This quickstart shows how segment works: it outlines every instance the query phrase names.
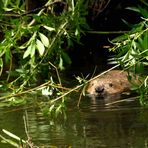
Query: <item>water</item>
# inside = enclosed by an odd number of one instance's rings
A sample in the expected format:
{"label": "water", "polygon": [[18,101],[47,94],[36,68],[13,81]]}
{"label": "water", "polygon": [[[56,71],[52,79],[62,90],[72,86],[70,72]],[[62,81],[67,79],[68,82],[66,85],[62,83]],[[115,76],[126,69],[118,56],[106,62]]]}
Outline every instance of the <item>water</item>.
{"label": "water", "polygon": [[[77,98],[73,98],[74,101],[69,102],[67,113],[67,118],[65,121],[61,116],[59,120],[51,119],[48,117],[44,117],[38,109],[34,107],[23,109],[23,107],[18,108],[1,108],[0,113],[0,128],[5,129],[13,133],[22,138],[26,139],[26,134],[25,134],[23,117],[27,112],[28,120],[28,132],[34,144],[42,148],[105,148],[148,148],[148,109],[144,109],[140,107],[133,101],[121,105],[111,106],[104,106],[104,101],[102,100],[92,101],[88,98],[83,98],[81,101],[80,108],[75,107],[78,100]],[[0,143],[0,148],[10,148],[13,146],[6,144]],[[0,134],[4,135],[1,131]]]}

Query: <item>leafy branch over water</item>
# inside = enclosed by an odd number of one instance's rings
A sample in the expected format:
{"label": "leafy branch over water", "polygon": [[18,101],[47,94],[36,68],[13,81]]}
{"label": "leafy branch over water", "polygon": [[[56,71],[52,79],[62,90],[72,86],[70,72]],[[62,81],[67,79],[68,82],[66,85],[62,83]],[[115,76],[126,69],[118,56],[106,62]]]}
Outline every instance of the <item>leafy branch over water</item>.
{"label": "leafy branch over water", "polygon": [[[72,48],[75,42],[79,43],[81,37],[85,32],[102,34],[107,33],[122,33],[120,32],[102,32],[90,31],[86,21],[87,9],[87,3],[81,0],[75,1],[67,1],[63,4],[67,7],[58,15],[53,11],[55,6],[53,1],[49,1],[34,14],[34,11],[28,13],[25,9],[24,4],[18,1],[14,4],[9,0],[7,2],[3,0],[4,4],[2,8],[3,10],[0,23],[3,36],[2,35],[0,46],[0,60],[1,86],[1,90],[6,92],[10,91],[10,95],[2,96],[0,99],[2,101],[12,97],[16,97],[28,93],[41,90],[44,95],[50,96],[49,102],[50,105],[60,101],[59,105],[64,102],[66,96],[86,85],[90,80],[87,81],[70,89],[63,86],[59,73],[69,67],[72,62],[68,54],[68,49]],[[144,73],[144,67],[148,66],[147,60],[148,46],[147,42],[148,38],[148,28],[147,30],[148,23],[147,16],[148,12],[139,7],[138,10],[140,14],[142,11],[143,18],[140,23],[132,26],[132,30],[129,32],[124,32],[125,34],[116,38],[112,42],[114,47],[109,50],[120,53],[113,59],[117,61],[117,66],[122,66],[125,70],[130,69],[130,71],[138,73]],[[144,100],[142,100],[147,93],[148,78],[143,76],[142,85],[134,87],[141,96],[141,103],[144,104]],[[9,15],[6,19],[4,16],[11,7],[11,12],[17,14],[17,16],[13,15]],[[48,106],[50,111],[53,106],[52,106]],[[78,102],[78,107],[81,99],[81,97]]]}

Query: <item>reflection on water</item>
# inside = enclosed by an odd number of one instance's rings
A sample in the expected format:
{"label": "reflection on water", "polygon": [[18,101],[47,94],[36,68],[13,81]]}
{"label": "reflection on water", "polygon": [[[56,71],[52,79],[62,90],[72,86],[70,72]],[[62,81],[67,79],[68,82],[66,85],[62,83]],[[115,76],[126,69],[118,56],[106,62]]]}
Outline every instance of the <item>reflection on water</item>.
{"label": "reflection on water", "polygon": [[[0,108],[0,134],[5,135],[1,132],[3,128],[4,129],[5,129],[13,133],[14,133],[22,138],[26,137],[25,136],[24,129],[24,123],[22,119],[23,119],[23,112],[21,111],[17,112],[13,109],[11,108],[7,109],[9,108],[5,109],[7,108],[2,109],[4,108]],[[11,148],[12,146],[0,143],[0,148]],[[1,138],[0,141],[2,140]]]}
{"label": "reflection on water", "polygon": [[[70,102],[70,105],[67,111],[67,120],[52,120],[48,117],[43,117],[38,109],[32,108],[26,110],[28,117],[29,133],[32,138],[33,142],[40,147],[43,146],[49,148],[53,146],[60,148],[67,148],[71,146],[73,148],[148,148],[148,116],[147,118],[148,110],[146,109],[142,109],[133,102],[129,102],[130,108],[127,104],[122,106],[109,107],[104,105],[104,100],[97,100],[93,101],[88,98],[82,100],[79,110],[71,105],[76,103],[74,102]],[[5,113],[5,109],[1,109],[0,116],[0,129],[4,128],[8,130],[21,137],[25,137],[24,127],[22,115],[25,114],[25,111],[21,111]],[[7,146],[3,144],[0,144],[0,147],[4,148],[6,147],[8,148],[12,146]]]}

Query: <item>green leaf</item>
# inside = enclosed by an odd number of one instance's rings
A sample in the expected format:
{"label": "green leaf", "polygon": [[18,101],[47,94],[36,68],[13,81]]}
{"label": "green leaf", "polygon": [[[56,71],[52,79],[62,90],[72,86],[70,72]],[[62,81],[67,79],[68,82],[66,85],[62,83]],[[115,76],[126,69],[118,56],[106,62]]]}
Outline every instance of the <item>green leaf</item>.
{"label": "green leaf", "polygon": [[32,43],[31,54],[30,53],[31,59],[35,54],[35,49],[36,47],[34,43]]}
{"label": "green leaf", "polygon": [[29,45],[23,56],[23,60],[24,59],[30,55],[31,53],[31,45]]}
{"label": "green leaf", "polygon": [[111,41],[113,43],[120,42],[128,39],[128,35],[126,34],[119,36],[115,38]]}
{"label": "green leaf", "polygon": [[3,61],[1,57],[0,60],[0,67],[3,67]]}
{"label": "green leaf", "polygon": [[63,59],[66,64],[71,64],[72,62],[68,54],[62,51],[61,54],[61,55]]}
{"label": "green leaf", "polygon": [[54,109],[55,105],[53,104],[52,104],[49,109],[49,112],[52,112]]}
{"label": "green leaf", "polygon": [[139,74],[144,72],[144,67],[143,63],[139,62],[138,61],[135,65],[135,72]]}
{"label": "green leaf", "polygon": [[36,36],[36,32],[34,32],[32,36],[27,43],[27,45],[29,45],[35,40]]}
{"label": "green leaf", "polygon": [[24,49],[28,46],[26,42],[25,44],[24,44],[20,46],[19,45],[19,49]]}
{"label": "green leaf", "polygon": [[56,109],[55,114],[56,112],[56,116],[58,116],[59,113],[62,113],[62,104],[60,104]]}
{"label": "green leaf", "polygon": [[63,60],[60,56],[59,67],[62,71],[63,69],[64,71]]}
{"label": "green leaf", "polygon": [[45,47],[48,47],[49,45],[49,40],[44,34],[40,33],[39,34],[40,38]]}
{"label": "green leaf", "polygon": [[4,59],[0,58],[0,76],[2,74],[3,68],[3,60]]}
{"label": "green leaf", "polygon": [[0,0],[0,13],[2,13],[4,5],[2,0]]}
{"label": "green leaf", "polygon": [[49,31],[55,31],[55,28],[44,25],[43,27]]}
{"label": "green leaf", "polygon": [[44,54],[45,48],[43,44],[40,40],[37,39],[36,42],[36,46],[39,52],[40,56],[42,56]]}
{"label": "green leaf", "polygon": [[23,60],[24,59],[30,55],[31,57],[32,58],[35,54],[35,44],[32,42],[28,47],[23,56]]}
{"label": "green leaf", "polygon": [[139,6],[138,9],[139,9],[142,16],[146,18],[148,18],[148,12],[146,8],[143,8]]}
{"label": "green leaf", "polygon": [[140,10],[136,7],[128,7],[125,9],[129,10],[133,10],[132,11],[140,13]]}
{"label": "green leaf", "polygon": [[143,44],[144,50],[148,48],[148,32],[147,30],[144,34],[143,40]]}

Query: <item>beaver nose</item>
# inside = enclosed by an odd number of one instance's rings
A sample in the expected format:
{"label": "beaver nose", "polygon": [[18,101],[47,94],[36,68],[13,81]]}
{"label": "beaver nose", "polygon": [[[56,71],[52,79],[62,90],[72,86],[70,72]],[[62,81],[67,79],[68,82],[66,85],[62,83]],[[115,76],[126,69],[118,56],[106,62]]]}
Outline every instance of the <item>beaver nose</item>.
{"label": "beaver nose", "polygon": [[102,93],[104,91],[104,87],[103,86],[99,86],[95,88],[95,91],[98,93]]}

